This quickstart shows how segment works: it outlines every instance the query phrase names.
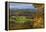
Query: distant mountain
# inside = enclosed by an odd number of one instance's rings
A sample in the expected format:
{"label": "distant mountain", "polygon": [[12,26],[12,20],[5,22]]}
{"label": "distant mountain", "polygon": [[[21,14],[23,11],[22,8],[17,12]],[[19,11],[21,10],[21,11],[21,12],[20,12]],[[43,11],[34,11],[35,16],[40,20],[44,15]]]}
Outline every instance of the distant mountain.
{"label": "distant mountain", "polygon": [[[16,11],[17,12],[19,13],[19,11],[22,11],[20,12],[21,14],[17,14],[20,15],[21,15],[22,13],[22,15],[26,15],[30,16],[28,15],[32,16],[31,15],[36,13],[36,9],[10,9],[10,15],[16,15]],[[23,14],[25,12],[25,13],[29,13],[27,14]]]}
{"label": "distant mountain", "polygon": [[19,10],[23,11],[27,11],[36,12],[37,9],[19,9],[15,8],[17,9],[13,8],[15,9],[10,9],[10,11],[21,11]]}

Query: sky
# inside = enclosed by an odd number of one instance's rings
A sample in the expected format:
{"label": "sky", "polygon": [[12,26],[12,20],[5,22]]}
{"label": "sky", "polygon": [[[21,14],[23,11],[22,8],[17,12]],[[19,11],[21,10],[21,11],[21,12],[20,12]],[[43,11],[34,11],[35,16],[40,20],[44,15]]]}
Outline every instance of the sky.
{"label": "sky", "polygon": [[12,8],[17,9],[34,9],[34,6],[32,4],[28,4],[16,3],[8,3],[8,8],[10,4],[10,9],[14,9]]}

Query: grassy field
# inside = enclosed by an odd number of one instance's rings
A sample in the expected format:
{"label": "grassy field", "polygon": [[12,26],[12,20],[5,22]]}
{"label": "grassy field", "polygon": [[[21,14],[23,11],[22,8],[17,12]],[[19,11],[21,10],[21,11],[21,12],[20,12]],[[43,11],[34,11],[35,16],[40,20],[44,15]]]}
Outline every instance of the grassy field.
{"label": "grassy field", "polygon": [[[32,28],[30,26],[32,22],[33,19],[30,18],[30,19],[25,16],[11,16],[10,19],[10,29],[21,29],[24,28],[22,29],[27,28]],[[12,28],[12,27],[13,27],[14,28]]]}

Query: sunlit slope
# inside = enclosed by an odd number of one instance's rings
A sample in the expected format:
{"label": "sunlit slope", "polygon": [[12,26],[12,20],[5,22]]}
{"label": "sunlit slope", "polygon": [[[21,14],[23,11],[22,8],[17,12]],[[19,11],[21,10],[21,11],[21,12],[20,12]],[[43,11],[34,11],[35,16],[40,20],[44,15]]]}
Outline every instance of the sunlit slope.
{"label": "sunlit slope", "polygon": [[17,16],[16,18],[16,22],[20,23],[24,23],[28,21],[29,23],[29,21],[32,22],[32,19],[28,19],[24,16]]}

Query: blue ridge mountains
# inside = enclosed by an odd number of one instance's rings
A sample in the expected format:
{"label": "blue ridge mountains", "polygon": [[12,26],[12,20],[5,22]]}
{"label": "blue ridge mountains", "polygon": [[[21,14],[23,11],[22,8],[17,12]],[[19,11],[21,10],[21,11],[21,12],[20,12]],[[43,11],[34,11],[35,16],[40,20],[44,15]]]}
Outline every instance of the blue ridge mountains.
{"label": "blue ridge mountains", "polygon": [[36,8],[32,9],[26,9],[22,8],[24,9],[13,8],[9,10],[12,11],[27,11],[36,12],[37,9]]}

